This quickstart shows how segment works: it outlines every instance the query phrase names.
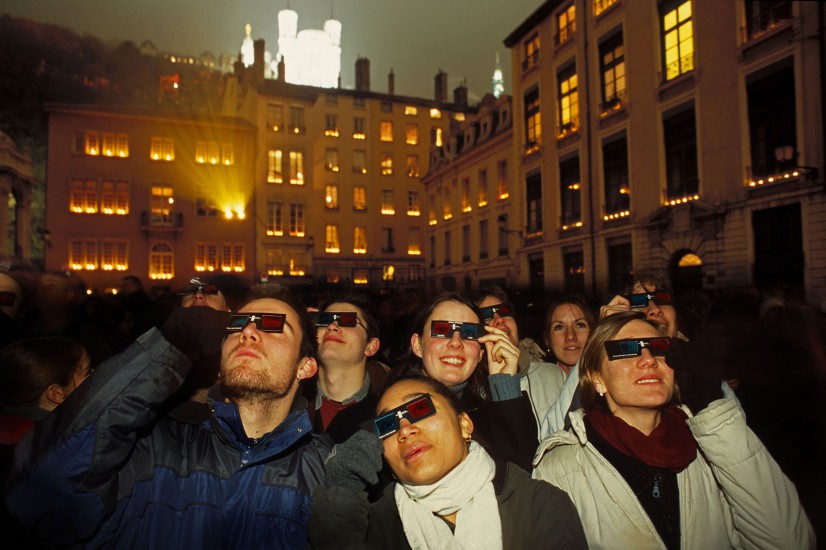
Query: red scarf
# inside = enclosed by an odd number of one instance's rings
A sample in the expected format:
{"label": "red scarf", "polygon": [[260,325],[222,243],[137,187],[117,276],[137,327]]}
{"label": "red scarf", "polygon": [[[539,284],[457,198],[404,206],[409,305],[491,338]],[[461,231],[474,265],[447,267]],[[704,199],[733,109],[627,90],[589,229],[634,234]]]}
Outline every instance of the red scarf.
{"label": "red scarf", "polygon": [[647,465],[677,473],[681,471],[693,461],[697,453],[697,445],[685,422],[687,415],[677,406],[668,406],[662,411],[660,424],[647,436],[621,419],[596,407],[587,413],[586,419],[602,438],[614,448],[626,455],[635,457]]}

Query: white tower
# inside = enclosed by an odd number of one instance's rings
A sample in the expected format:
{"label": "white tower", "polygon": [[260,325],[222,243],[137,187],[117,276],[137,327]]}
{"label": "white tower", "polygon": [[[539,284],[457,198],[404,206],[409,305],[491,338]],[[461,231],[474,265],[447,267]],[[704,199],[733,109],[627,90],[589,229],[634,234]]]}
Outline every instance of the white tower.
{"label": "white tower", "polygon": [[493,87],[493,95],[498,99],[504,91],[504,85],[503,74],[500,65],[499,53],[496,51],[496,58],[495,69],[493,75],[492,81]]}
{"label": "white tower", "polygon": [[294,10],[284,9],[278,13],[279,27],[278,52],[275,59],[275,64],[283,58],[285,66],[285,82],[329,88],[336,88],[339,82],[341,51],[340,43],[342,28],[341,23],[333,18],[325,21],[323,30],[311,29],[297,31],[298,15]]}
{"label": "white tower", "polygon": [[251,36],[251,26],[248,22],[245,27],[245,31],[246,35],[242,43],[241,51],[242,55],[242,61],[245,67],[250,67],[254,62],[254,45]]}

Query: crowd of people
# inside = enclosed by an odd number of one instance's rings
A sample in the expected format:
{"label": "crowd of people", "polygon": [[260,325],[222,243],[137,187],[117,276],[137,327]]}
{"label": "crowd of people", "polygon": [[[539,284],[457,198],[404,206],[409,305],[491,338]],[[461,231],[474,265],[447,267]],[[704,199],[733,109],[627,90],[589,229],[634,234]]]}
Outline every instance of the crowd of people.
{"label": "crowd of people", "polygon": [[349,290],[299,294],[276,284],[247,285],[232,275],[195,274],[178,292],[150,297],[136,276],[123,277],[118,294],[91,295],[76,275],[0,269],[0,438],[4,527],[31,542],[30,546],[252,548],[814,548],[826,519],[826,415],[822,407],[826,393],[826,319],[820,310],[774,293],[741,292],[677,296],[665,275],[638,271],[629,286],[598,305],[577,294],[532,296],[529,304],[517,290],[485,286],[469,297],[452,291],[434,297],[407,290],[396,303],[393,297]]}

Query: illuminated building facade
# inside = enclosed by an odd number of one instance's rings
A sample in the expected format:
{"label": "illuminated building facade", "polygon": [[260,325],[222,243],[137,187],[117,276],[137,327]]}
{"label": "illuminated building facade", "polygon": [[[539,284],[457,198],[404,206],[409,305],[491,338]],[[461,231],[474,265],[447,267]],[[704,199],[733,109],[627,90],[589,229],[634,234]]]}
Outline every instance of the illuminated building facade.
{"label": "illuminated building facade", "polygon": [[680,290],[754,287],[761,289],[781,284],[817,303],[826,298],[826,232],[820,230],[826,218],[826,199],[823,182],[823,36],[818,37],[818,3],[679,0],[640,2],[625,0],[552,0],[544,3],[504,40],[512,52],[515,154],[525,240],[517,255],[523,286],[539,278],[545,287],[608,296],[631,280],[632,267],[663,270]]}
{"label": "illuminated building facade", "polygon": [[219,271],[233,273],[251,283],[255,264],[252,215],[255,127],[247,122],[236,118],[190,115],[182,112],[106,106],[49,105],[49,120],[46,218],[52,245],[45,250],[45,267],[49,270],[74,271],[92,288],[100,290],[115,288],[126,274],[140,276],[146,288],[175,290],[184,286],[193,273]]}
{"label": "illuminated building facade", "polygon": [[[258,277],[289,284],[351,285],[380,288],[420,287],[425,286],[425,193],[420,178],[426,172],[430,147],[442,143],[451,127],[476,110],[466,105],[466,88],[448,103],[446,91],[447,75],[440,73],[436,80],[436,93],[432,101],[369,90],[369,61],[361,58],[357,63],[356,90],[330,89],[290,84],[281,80],[265,80],[260,68],[240,69],[227,85],[223,113],[244,117],[258,127],[258,150],[255,173],[255,235]],[[392,76],[388,76],[388,88],[392,90]]]}
{"label": "illuminated building facade", "polygon": [[512,128],[513,116],[511,96],[504,95],[497,99],[490,94],[482,99],[478,113],[457,126],[446,138],[442,146],[431,149],[428,172],[422,179],[426,193],[427,238],[424,244],[426,250],[428,291],[433,294],[445,291],[469,292],[481,286],[494,285],[509,287],[518,283],[516,256],[521,230],[518,199],[512,195],[512,188],[518,168],[514,165]]}
{"label": "illuminated building facade", "polygon": [[15,256],[20,259],[29,260],[31,255],[31,216],[33,177],[33,162],[27,154],[21,151],[10,137],[0,131],[0,226],[4,230],[0,240],[0,257]]}

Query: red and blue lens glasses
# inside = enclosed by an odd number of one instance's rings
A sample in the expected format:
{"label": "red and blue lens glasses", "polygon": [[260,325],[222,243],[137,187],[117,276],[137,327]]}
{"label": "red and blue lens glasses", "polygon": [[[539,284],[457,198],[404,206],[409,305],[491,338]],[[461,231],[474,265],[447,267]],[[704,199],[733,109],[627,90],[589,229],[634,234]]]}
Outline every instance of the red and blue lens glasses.
{"label": "red and blue lens glasses", "polygon": [[613,360],[641,356],[643,349],[648,349],[651,354],[657,356],[665,356],[670,348],[671,339],[664,337],[654,337],[652,338],[642,338],[632,339],[610,340],[606,341],[604,345],[608,359]]}
{"label": "red and blue lens glasses", "polygon": [[432,320],[431,325],[430,337],[435,338],[440,338],[447,339],[452,338],[453,334],[458,332],[461,339],[465,340],[476,341],[478,338],[487,334],[484,324],[474,323],[439,320]]}
{"label": "red and blue lens glasses", "polygon": [[666,291],[658,291],[660,290],[648,293],[637,293],[623,296],[629,301],[631,308],[642,308],[647,307],[650,301],[654,301],[658,305],[671,305],[673,301],[671,294]]}
{"label": "red and blue lens glasses", "polygon": [[423,395],[405,403],[398,407],[379,416],[372,420],[372,424],[380,439],[384,439],[396,433],[400,430],[400,423],[402,419],[406,419],[412,424],[435,414],[436,410],[429,393]]}
{"label": "red and blue lens glasses", "polygon": [[248,324],[253,323],[256,325],[256,329],[261,332],[282,333],[286,322],[286,314],[278,313],[246,313],[242,314],[231,314],[227,329],[229,333],[242,331]]}
{"label": "red and blue lens glasses", "polygon": [[318,327],[325,327],[330,325],[335,322],[341,327],[354,327],[358,325],[364,326],[358,318],[357,312],[314,312],[312,315],[314,323]]}
{"label": "red and blue lens glasses", "polygon": [[498,313],[500,317],[515,317],[515,310],[512,304],[508,303],[499,303],[486,307],[480,308],[484,321],[487,322],[493,321],[494,315]]}
{"label": "red and blue lens glasses", "polygon": [[220,292],[216,285],[190,285],[185,288],[179,295],[184,296],[194,295],[196,292],[200,292],[205,295],[216,295]]}

